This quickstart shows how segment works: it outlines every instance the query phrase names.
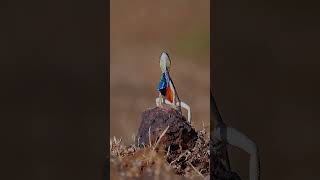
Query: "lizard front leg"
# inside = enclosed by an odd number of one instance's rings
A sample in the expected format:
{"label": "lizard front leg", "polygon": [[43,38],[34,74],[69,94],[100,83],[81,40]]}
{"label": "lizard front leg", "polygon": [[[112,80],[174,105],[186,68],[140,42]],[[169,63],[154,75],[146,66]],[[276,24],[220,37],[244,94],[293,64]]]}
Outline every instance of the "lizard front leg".
{"label": "lizard front leg", "polygon": [[165,103],[163,95],[160,93],[159,94],[159,102],[158,107],[163,108],[163,103]]}

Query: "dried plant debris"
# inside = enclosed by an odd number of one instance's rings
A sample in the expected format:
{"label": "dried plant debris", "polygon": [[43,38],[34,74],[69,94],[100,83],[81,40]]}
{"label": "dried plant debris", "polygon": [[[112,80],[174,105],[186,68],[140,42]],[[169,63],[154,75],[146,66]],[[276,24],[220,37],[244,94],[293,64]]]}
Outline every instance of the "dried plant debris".
{"label": "dried plant debris", "polygon": [[[142,114],[142,120],[136,137],[132,144],[128,145],[124,145],[120,139],[114,138],[110,140],[110,165],[111,179],[204,179],[208,179],[211,167],[212,178],[217,180],[221,179],[226,180],[237,180],[241,178],[235,173],[227,169],[223,152],[226,152],[224,148],[224,144],[217,140],[210,142],[210,134],[204,130],[196,132],[194,129],[177,110],[170,108],[157,108],[149,109]],[[209,143],[213,154],[210,156],[210,152]],[[210,166],[210,158],[212,161],[213,165]]]}
{"label": "dried plant debris", "polygon": [[110,142],[110,151],[111,179],[164,179],[202,179],[209,174],[209,139],[203,130],[198,133],[198,139],[193,149],[187,150],[181,150],[181,148],[173,148],[163,149],[161,143],[154,143],[150,146],[139,147],[134,144],[125,146],[121,141],[121,139],[113,138]]}
{"label": "dried plant debris", "polygon": [[203,177],[209,174],[209,163],[210,159],[209,142],[209,138],[204,135],[206,135],[204,131],[200,131],[199,133],[198,131],[198,137],[194,147],[191,149],[184,150],[181,148],[173,148],[169,145],[168,151],[168,155],[166,158],[167,162],[174,168],[176,173],[182,175],[183,175],[188,177],[196,175]]}

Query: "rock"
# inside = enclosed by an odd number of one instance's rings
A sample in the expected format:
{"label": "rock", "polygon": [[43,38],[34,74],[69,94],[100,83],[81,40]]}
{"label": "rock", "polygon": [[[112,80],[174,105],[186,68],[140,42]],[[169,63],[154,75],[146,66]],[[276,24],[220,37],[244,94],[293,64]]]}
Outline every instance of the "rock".
{"label": "rock", "polygon": [[[149,109],[142,113],[142,118],[135,143],[140,146],[144,145],[148,146],[151,142],[153,148],[158,139],[169,125],[169,128],[161,139],[157,147],[160,148],[164,148],[167,152],[170,146],[170,153],[166,159],[168,163],[171,163],[183,154],[187,150],[189,151],[192,157],[201,156],[190,161],[198,170],[201,169],[206,179],[210,179],[209,172],[215,180],[241,180],[240,176],[236,173],[228,169],[225,162],[225,156],[226,150],[224,145],[221,141],[215,140],[211,143],[211,156],[204,155],[203,151],[208,151],[209,147],[209,143],[203,142],[199,144],[199,142],[204,141],[203,137],[198,134],[187,121],[185,117],[178,111],[172,108],[164,108],[154,107],[156,108]],[[180,167],[175,170],[177,174],[183,175],[187,170],[186,166],[189,166],[185,157],[175,161]],[[212,164],[209,170],[209,158]],[[149,133],[150,135],[150,140],[149,142]],[[148,132],[150,127],[150,133]],[[207,147],[203,147],[204,144]]]}
{"label": "rock", "polygon": [[172,108],[166,108],[154,107],[156,108],[149,109],[142,113],[142,120],[138,132],[137,139],[136,143],[148,145],[150,144],[149,139],[149,127],[150,129],[150,136],[151,144],[154,145],[157,140],[168,126],[169,127],[165,134],[161,139],[160,144],[167,149],[170,145],[170,150],[174,150],[178,148],[182,148],[182,150],[189,149],[193,148],[197,139],[197,133],[191,126],[187,121],[185,117],[178,111]]}

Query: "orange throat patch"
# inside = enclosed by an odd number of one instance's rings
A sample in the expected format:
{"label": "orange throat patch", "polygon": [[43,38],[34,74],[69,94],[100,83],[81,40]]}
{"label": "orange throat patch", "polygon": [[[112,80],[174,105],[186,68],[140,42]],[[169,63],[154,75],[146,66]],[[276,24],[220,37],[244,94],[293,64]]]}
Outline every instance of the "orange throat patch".
{"label": "orange throat patch", "polygon": [[171,88],[169,86],[166,90],[166,99],[172,103],[173,103],[173,92]]}

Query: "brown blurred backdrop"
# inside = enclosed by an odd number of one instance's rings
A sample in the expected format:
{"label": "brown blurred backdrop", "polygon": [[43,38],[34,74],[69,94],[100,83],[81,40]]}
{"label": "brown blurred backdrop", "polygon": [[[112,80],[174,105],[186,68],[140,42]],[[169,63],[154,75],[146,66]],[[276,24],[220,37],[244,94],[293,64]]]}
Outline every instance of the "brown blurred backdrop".
{"label": "brown blurred backdrop", "polygon": [[150,107],[155,107],[155,99],[158,95],[157,88],[160,77],[159,58],[161,52],[165,50],[169,53],[172,63],[171,74],[181,100],[190,105],[192,110],[193,125],[198,129],[205,127],[209,131],[209,116],[210,60],[210,0],[199,1],[183,0],[169,1],[171,0],[158,1],[138,0],[140,1],[120,0],[111,0],[110,5],[111,12],[110,27],[110,91],[110,136],[122,137],[124,141],[128,143],[132,142],[132,137],[137,131],[141,118],[141,113]]}

